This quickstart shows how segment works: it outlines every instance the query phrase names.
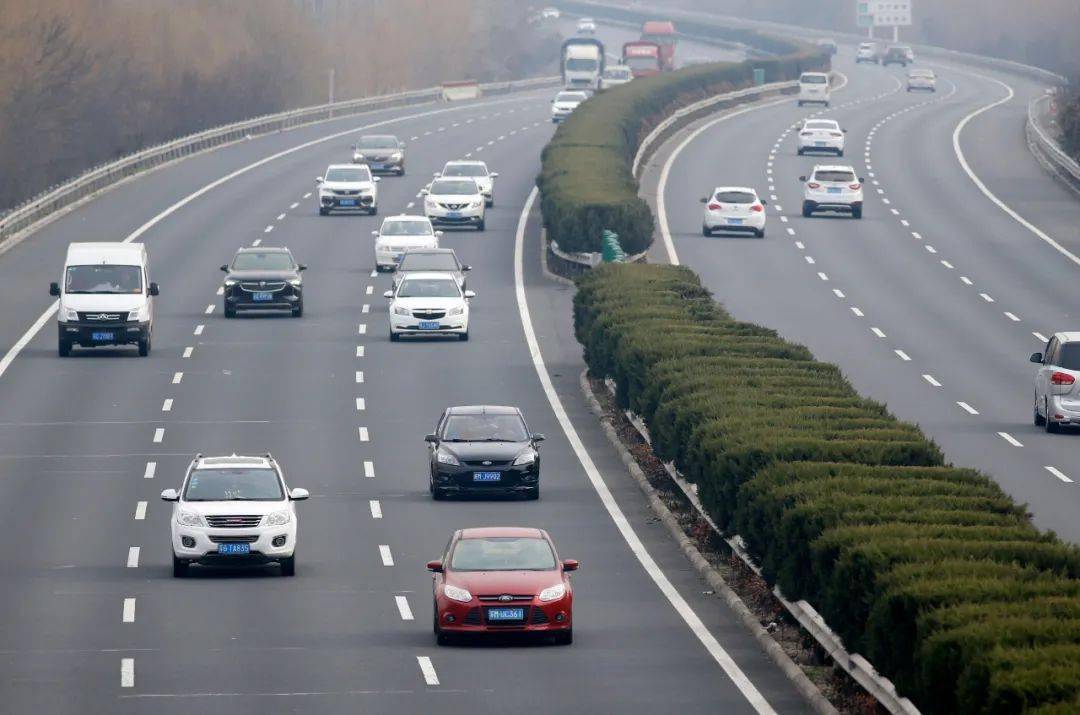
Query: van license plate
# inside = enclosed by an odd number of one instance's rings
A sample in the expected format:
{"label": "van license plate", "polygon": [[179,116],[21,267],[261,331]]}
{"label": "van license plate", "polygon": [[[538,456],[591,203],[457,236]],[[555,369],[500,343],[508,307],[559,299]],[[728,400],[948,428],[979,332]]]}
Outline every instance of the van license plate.
{"label": "van license plate", "polygon": [[112,341],[115,340],[115,333],[111,332],[96,331],[91,334],[92,340],[100,342]]}

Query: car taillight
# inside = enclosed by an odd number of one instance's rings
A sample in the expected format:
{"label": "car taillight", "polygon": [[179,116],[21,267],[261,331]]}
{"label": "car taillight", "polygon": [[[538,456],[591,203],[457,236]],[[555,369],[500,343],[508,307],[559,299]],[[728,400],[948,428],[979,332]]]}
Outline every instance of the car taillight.
{"label": "car taillight", "polygon": [[857,183],[853,183],[848,187],[852,190],[857,190],[861,189],[861,184]]}
{"label": "car taillight", "polygon": [[756,212],[762,212],[764,207],[760,204],[755,204],[751,206],[751,211]]}
{"label": "car taillight", "polygon": [[813,136],[813,132],[801,132],[800,136],[805,137],[809,137]]}
{"label": "car taillight", "polygon": [[808,185],[808,188],[813,189],[818,189],[822,186],[818,183],[814,182],[810,182]]}
{"label": "car taillight", "polygon": [[722,205],[714,202],[709,204],[708,207],[709,210],[714,211],[720,210],[722,207]]}
{"label": "car taillight", "polygon": [[1066,373],[1055,371],[1051,376],[1050,380],[1052,385],[1062,386],[1074,384],[1075,380],[1074,376]]}
{"label": "car taillight", "polygon": [[836,137],[838,138],[843,136],[843,134],[839,132],[830,132],[831,136]]}

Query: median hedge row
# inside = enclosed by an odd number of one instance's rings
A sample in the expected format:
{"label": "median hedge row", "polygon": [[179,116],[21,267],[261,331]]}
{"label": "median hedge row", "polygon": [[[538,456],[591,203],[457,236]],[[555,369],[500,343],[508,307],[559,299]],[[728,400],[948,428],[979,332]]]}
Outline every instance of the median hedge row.
{"label": "median hedge row", "polygon": [[765,69],[767,83],[795,78],[804,70],[827,67],[828,57],[810,46],[749,31],[724,28],[724,32],[754,46],[765,46],[783,56],[739,63],[719,63],[697,66],[635,81],[591,97],[565,121],[543,152],[541,173],[538,179],[542,212],[549,237],[565,251],[600,252],[602,233],[606,228],[618,233],[623,249],[631,255],[645,251],[651,243],[655,224],[648,205],[637,196],[637,183],[631,172],[633,159],[642,140],[654,127],[679,108],[708,97],[752,84],[754,67]]}
{"label": "median hedge row", "polygon": [[619,403],[640,415],[649,429],[656,455],[671,461],[697,485],[704,506],[722,530],[742,535],[768,581],[780,586],[786,597],[811,602],[851,649],[864,654],[926,713],[1075,712],[1080,696],[1080,550],[1034,528],[1025,509],[1011,500],[992,480],[973,470],[945,465],[940,450],[915,426],[896,420],[883,405],[859,396],[835,366],[815,361],[806,348],[782,340],[774,331],[732,319],[710,296],[692,271],[678,266],[607,265],[578,280],[574,323],[591,373],[614,379]]}

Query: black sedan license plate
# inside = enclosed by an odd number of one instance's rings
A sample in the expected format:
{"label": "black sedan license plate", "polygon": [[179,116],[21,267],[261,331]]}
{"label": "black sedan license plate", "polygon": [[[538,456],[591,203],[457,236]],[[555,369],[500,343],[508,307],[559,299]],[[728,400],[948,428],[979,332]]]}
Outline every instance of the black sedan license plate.
{"label": "black sedan license plate", "polygon": [[489,608],[487,614],[489,622],[503,621],[524,621],[524,608]]}
{"label": "black sedan license plate", "polygon": [[497,482],[501,481],[501,472],[474,472],[473,477],[473,482]]}

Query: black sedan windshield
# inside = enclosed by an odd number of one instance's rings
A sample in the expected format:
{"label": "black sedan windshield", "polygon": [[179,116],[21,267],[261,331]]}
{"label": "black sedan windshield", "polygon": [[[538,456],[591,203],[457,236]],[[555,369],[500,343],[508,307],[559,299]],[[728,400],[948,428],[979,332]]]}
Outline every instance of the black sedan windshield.
{"label": "black sedan windshield", "polygon": [[553,570],[556,566],[554,554],[549,544],[544,539],[536,538],[502,537],[462,539],[455,546],[450,561],[450,569],[460,571],[508,571],[531,570]]}
{"label": "black sedan windshield", "polygon": [[284,496],[280,481],[274,470],[262,468],[233,468],[231,469],[200,469],[193,472],[189,480],[183,497],[185,501],[283,501]]}
{"label": "black sedan windshield", "polygon": [[451,415],[447,420],[442,439],[450,441],[487,441],[520,442],[528,441],[529,437],[522,419],[516,414],[468,414],[464,415]]}

